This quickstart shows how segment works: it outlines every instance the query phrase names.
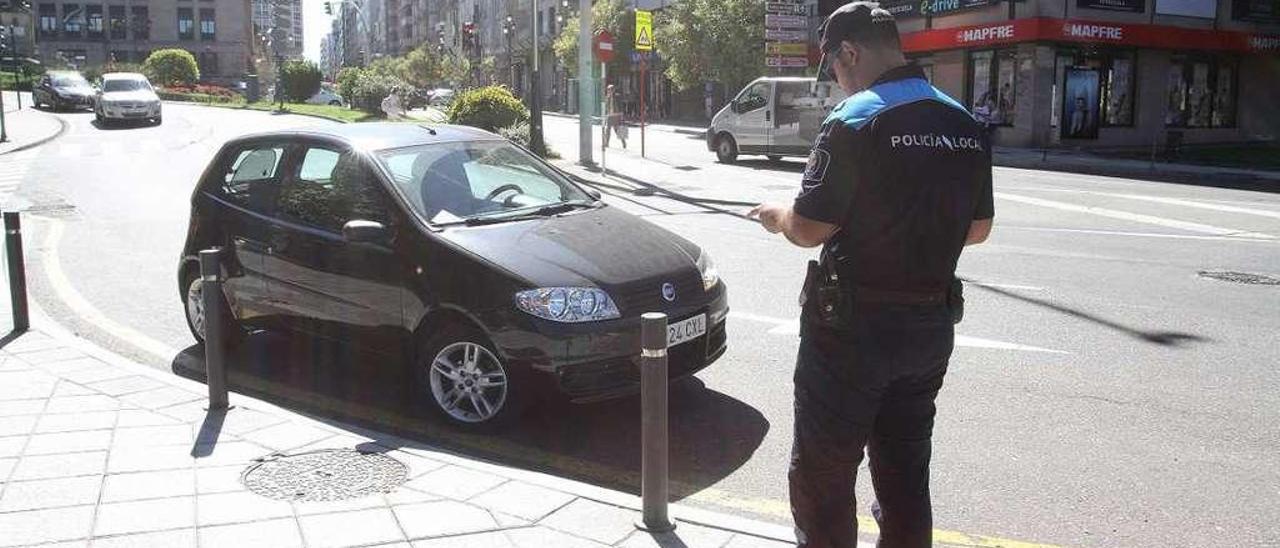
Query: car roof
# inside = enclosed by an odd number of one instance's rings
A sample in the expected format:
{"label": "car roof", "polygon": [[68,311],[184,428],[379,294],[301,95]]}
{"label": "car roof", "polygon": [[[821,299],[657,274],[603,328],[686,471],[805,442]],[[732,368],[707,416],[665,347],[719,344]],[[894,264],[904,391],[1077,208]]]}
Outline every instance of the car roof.
{"label": "car roof", "polygon": [[103,80],[114,79],[121,79],[142,80],[146,79],[145,75],[138,73],[118,72],[113,73],[105,73],[101,76]]}
{"label": "car roof", "polygon": [[447,142],[505,140],[501,136],[470,126],[438,124],[390,122],[373,122],[324,125],[285,130],[256,133],[242,137],[236,141],[276,137],[292,138],[309,137],[318,137],[334,139],[345,142],[356,148],[367,150],[382,150],[403,147]]}

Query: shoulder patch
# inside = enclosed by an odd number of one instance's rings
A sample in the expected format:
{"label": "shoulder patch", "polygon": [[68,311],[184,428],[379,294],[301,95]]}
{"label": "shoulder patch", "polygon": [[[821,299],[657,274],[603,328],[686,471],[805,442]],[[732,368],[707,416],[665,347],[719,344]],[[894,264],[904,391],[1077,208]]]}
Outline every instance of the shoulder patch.
{"label": "shoulder patch", "polygon": [[820,148],[814,148],[811,152],[804,172],[803,179],[806,180],[820,181],[824,179],[830,164],[830,156],[828,152]]}

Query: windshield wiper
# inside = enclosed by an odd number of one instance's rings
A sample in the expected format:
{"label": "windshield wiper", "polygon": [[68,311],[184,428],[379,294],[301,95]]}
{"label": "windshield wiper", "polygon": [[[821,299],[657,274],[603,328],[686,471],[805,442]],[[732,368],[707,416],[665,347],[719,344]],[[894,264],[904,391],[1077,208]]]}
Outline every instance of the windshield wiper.
{"label": "windshield wiper", "polygon": [[469,218],[464,220],[439,224],[443,226],[456,225],[477,226],[552,216],[583,208],[593,209],[600,206],[600,202],[571,201],[542,206],[532,210],[514,212]]}

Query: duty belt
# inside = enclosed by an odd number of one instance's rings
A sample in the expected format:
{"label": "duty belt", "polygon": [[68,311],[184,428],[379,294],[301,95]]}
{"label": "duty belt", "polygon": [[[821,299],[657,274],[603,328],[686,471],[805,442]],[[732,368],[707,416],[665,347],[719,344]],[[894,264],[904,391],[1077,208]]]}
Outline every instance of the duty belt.
{"label": "duty belt", "polygon": [[948,292],[944,291],[926,292],[903,291],[878,289],[862,286],[855,286],[853,293],[854,302],[889,304],[935,304],[939,305],[947,303]]}

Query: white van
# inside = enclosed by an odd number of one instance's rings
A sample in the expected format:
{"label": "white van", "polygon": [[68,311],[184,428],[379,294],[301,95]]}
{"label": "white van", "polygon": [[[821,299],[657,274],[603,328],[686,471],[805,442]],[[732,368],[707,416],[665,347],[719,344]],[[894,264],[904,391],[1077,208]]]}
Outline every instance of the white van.
{"label": "white van", "polygon": [[787,156],[807,157],[827,114],[846,96],[833,81],[819,83],[813,77],[764,77],[751,82],[733,100],[714,116],[706,136],[708,149],[715,152],[721,163],[733,163],[739,154],[763,155],[775,161]]}

